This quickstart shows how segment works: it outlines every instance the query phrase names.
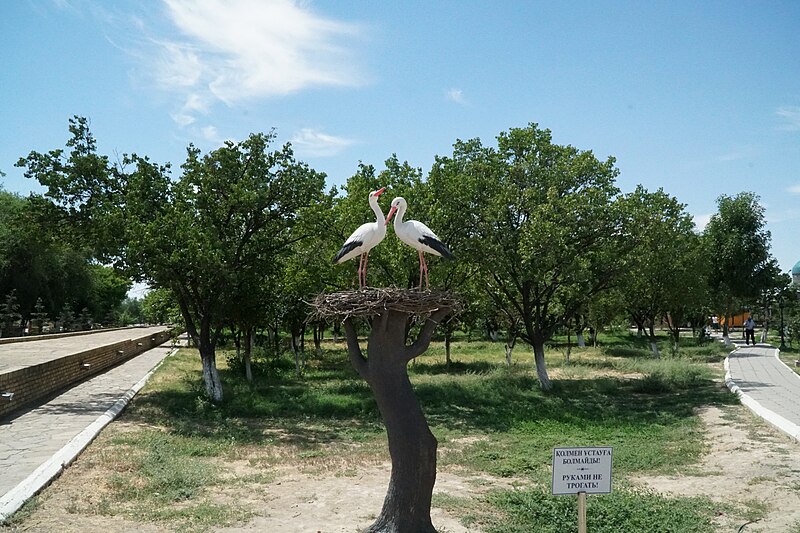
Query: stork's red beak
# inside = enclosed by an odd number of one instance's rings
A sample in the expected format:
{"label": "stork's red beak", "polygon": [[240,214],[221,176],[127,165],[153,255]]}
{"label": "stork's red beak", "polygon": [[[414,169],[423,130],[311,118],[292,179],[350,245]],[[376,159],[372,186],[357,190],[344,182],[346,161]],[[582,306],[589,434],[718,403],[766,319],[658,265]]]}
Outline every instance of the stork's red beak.
{"label": "stork's red beak", "polygon": [[375,192],[375,196],[378,197],[386,191],[386,187],[383,187],[376,191]]}
{"label": "stork's red beak", "polygon": [[392,217],[397,210],[397,208],[396,206],[392,206],[387,216],[385,221],[385,225],[388,225]]}

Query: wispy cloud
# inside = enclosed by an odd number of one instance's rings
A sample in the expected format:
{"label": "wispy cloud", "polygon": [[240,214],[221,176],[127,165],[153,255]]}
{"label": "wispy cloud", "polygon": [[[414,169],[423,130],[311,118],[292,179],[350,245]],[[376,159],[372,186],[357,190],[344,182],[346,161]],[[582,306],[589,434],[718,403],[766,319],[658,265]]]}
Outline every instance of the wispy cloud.
{"label": "wispy cloud", "polygon": [[800,183],[787,187],[786,191],[793,194],[800,194]]}
{"label": "wispy cloud", "polygon": [[800,131],[800,106],[784,106],[776,109],[776,115],[781,119],[782,123],[781,129],[788,131]]}
{"label": "wispy cloud", "polygon": [[455,103],[462,105],[466,105],[466,100],[462,90],[457,88],[450,88],[446,93],[446,99]]}
{"label": "wispy cloud", "polygon": [[709,213],[707,214],[703,214],[695,215],[693,218],[695,226],[695,232],[699,233],[705,230],[705,228],[709,222],[713,214]]}
{"label": "wispy cloud", "polygon": [[759,150],[752,146],[746,146],[741,148],[738,148],[727,153],[717,156],[717,160],[721,162],[738,161],[752,158],[758,155]]}
{"label": "wispy cloud", "polygon": [[305,2],[293,0],[273,0],[269,2],[258,0],[206,0],[199,2],[192,0],[164,0],[169,18],[182,38],[164,38],[154,41],[160,51],[155,60],[154,74],[161,87],[201,99],[215,99],[231,104],[250,99],[286,95],[316,86],[358,86],[364,78],[355,67],[348,41],[358,36],[361,30],[357,25],[326,18],[314,13]]}
{"label": "wispy cloud", "polygon": [[333,156],[355,143],[353,140],[327,134],[315,129],[307,128],[303,128],[292,137],[290,141],[298,153],[300,155],[316,157]]}
{"label": "wispy cloud", "polygon": [[216,127],[212,125],[208,125],[203,127],[199,130],[203,138],[207,141],[213,144],[219,145],[223,144],[225,140],[220,136]]}
{"label": "wispy cloud", "polygon": [[[230,105],[266,98],[293,94],[310,88],[327,86],[352,87],[367,83],[366,77],[359,65],[357,45],[366,32],[363,25],[325,17],[314,11],[310,3],[305,0],[163,0],[163,10],[145,10],[114,17],[117,27],[124,19],[132,33],[127,42],[113,43],[135,58],[140,67],[137,72],[150,77],[149,82],[178,98],[171,118],[183,126],[195,123],[199,116],[208,113],[220,102]],[[119,31],[108,39],[116,42]]]}

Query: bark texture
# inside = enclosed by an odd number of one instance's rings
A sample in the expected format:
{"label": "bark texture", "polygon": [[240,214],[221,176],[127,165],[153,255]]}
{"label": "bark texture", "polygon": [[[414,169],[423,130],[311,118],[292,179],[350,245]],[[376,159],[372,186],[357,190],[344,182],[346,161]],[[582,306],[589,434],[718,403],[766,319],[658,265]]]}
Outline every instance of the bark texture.
{"label": "bark texture", "polygon": [[344,325],[350,359],[358,374],[367,381],[373,393],[386,427],[392,467],[388,489],[381,512],[375,522],[364,531],[368,533],[436,533],[430,517],[431,498],[436,476],[436,462],[437,440],[431,432],[426,419],[417,400],[407,373],[407,366],[410,360],[422,354],[427,348],[436,325],[448,314],[449,309],[440,309],[432,314],[423,327],[417,339],[409,346],[405,345],[406,324],[410,314],[400,311],[388,310],[374,318],[368,340],[367,357],[363,355],[351,319],[346,319]]}

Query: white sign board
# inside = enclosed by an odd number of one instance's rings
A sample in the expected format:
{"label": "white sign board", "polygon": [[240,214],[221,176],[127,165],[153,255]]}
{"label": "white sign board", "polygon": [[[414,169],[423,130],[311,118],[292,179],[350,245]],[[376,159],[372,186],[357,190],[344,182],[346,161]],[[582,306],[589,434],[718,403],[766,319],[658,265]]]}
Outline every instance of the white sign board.
{"label": "white sign board", "polygon": [[605,494],[611,492],[611,480],[613,448],[609,447],[580,447],[576,448],[553,448],[553,472],[552,495],[575,494],[582,492],[589,494]]}

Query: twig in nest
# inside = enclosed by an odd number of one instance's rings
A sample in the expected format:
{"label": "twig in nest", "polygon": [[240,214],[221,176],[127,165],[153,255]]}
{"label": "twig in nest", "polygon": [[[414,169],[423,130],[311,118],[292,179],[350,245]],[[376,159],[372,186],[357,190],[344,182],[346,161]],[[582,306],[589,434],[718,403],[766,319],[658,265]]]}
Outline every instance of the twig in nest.
{"label": "twig in nest", "polygon": [[356,291],[346,291],[327,294],[323,293],[317,296],[314,301],[308,304],[313,308],[309,320],[317,320],[330,317],[338,317],[345,319],[352,317],[370,317],[379,315],[388,310],[397,311],[415,315],[427,315],[441,308],[447,308],[452,310],[454,314],[460,312],[462,304],[452,293],[445,291],[425,291],[391,288],[369,288]]}

